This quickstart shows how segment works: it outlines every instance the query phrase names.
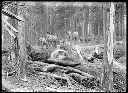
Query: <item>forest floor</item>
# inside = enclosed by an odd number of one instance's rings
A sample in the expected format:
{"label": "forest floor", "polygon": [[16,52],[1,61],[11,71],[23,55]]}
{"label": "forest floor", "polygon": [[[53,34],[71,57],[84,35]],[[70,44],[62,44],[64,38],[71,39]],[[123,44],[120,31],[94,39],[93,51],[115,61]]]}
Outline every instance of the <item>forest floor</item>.
{"label": "forest floor", "polygon": [[[86,88],[82,85],[72,80],[69,80],[72,82],[72,86],[68,86],[68,84],[64,85],[63,86],[62,81],[58,81],[52,78],[47,76],[48,75],[38,75],[40,74],[27,75],[27,81],[24,81],[18,77],[15,74],[11,76],[6,77],[8,76],[2,76],[2,86],[4,87],[3,90],[5,90],[10,89],[7,91],[18,92],[99,92],[103,91],[102,92],[104,91],[100,89],[99,88],[91,89],[87,88],[89,89]],[[96,73],[90,73],[93,75]],[[82,69],[81,67],[82,70],[86,69],[86,68]],[[89,67],[91,66],[86,67],[88,68]],[[115,92],[117,91],[115,90],[114,90]]]}
{"label": "forest floor", "polygon": [[93,92],[98,92],[102,90],[97,89],[99,90],[93,89],[87,89],[85,88],[81,85],[74,81],[72,81],[72,86],[69,87],[66,83],[66,85],[62,85],[60,80],[60,82],[54,80],[46,75],[35,75],[27,76],[27,81],[24,81],[16,76],[17,75],[14,75],[10,76],[2,76],[2,82],[3,90],[10,89],[7,91],[18,92],[52,92],[50,91],[55,92],[90,92],[88,91]]}
{"label": "forest floor", "polygon": [[[73,80],[70,80],[72,84],[71,85],[70,87],[67,83],[63,85],[61,80],[59,81],[56,80],[46,75],[41,74],[43,75],[36,74],[28,75],[27,76],[27,81],[24,81],[17,76],[18,75],[13,74],[12,76],[7,76],[9,77],[2,75],[2,89],[7,91],[16,92],[104,92],[104,91],[98,88],[92,89],[86,88],[82,85],[78,83],[72,79]],[[83,70],[90,67],[89,64],[85,64],[85,67],[87,67],[83,69]],[[93,67],[99,68],[97,67],[99,66],[98,63],[97,64],[98,65]],[[115,63],[116,65],[120,65],[121,64]],[[91,64],[90,62],[90,65],[96,65],[96,64]],[[125,67],[127,65],[121,65]],[[85,46],[80,46],[83,47]],[[116,91],[115,89],[114,91]],[[84,65],[83,66],[84,68]]]}

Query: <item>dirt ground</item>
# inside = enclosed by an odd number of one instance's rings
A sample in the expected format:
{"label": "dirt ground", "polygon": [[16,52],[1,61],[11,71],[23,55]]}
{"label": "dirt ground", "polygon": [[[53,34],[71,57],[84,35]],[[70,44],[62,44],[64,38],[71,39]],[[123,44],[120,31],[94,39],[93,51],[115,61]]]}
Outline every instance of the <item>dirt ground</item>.
{"label": "dirt ground", "polygon": [[78,92],[82,91],[80,92],[94,91],[98,91],[96,90],[89,90],[88,88],[88,90],[83,87],[84,86],[77,84],[75,81],[74,86],[72,83],[72,86],[68,87],[70,86],[61,86],[61,84],[60,84],[56,81],[52,80],[52,78],[45,76],[42,75],[38,76],[27,76],[27,80],[29,81],[26,81],[26,82],[18,78],[17,76],[13,75],[14,76],[5,77],[7,76],[2,76],[2,82],[3,90],[7,90],[7,88],[10,93],[10,91],[15,92],[22,92],[20,91],[25,92],[51,92],[49,91],[56,92],[54,91],[59,92],[75,92],[80,91]]}

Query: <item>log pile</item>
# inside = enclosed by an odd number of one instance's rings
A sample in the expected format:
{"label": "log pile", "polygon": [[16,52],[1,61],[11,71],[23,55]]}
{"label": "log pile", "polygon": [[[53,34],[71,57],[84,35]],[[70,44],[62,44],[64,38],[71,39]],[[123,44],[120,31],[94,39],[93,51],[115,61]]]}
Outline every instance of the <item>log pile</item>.
{"label": "log pile", "polygon": [[[44,74],[49,76],[49,75],[56,78],[65,79],[65,80],[67,79],[63,76],[59,76],[61,71],[62,74],[65,74],[69,76],[77,82],[81,84],[86,87],[90,88],[89,86],[103,88],[100,85],[100,81],[102,70],[101,66],[102,68],[102,63],[94,63],[80,64],[79,66],[71,67],[67,66],[69,67],[62,66],[64,65],[52,64],[50,65],[49,63],[45,63],[38,62],[37,64],[39,63],[41,65],[41,64],[43,65],[39,67],[35,69],[34,67],[34,69],[38,71],[40,74]],[[114,66],[115,64],[113,71],[114,77],[114,88],[119,87],[121,88],[119,89],[125,91],[125,87],[126,79],[125,81],[126,69],[124,68],[117,67],[121,65],[121,64],[116,63],[118,62],[114,62]],[[86,84],[87,82],[91,82],[91,84],[87,85]],[[120,81],[125,83],[121,84],[119,80],[122,80]],[[57,74],[57,71],[59,71],[59,74]],[[117,77],[117,75],[120,75],[120,77]],[[53,61],[54,64],[55,60],[55,58]],[[44,67],[44,64],[48,64],[46,65]],[[50,61],[52,62],[52,58]],[[116,66],[117,64],[119,65],[117,66]],[[47,73],[50,72],[49,74]]]}

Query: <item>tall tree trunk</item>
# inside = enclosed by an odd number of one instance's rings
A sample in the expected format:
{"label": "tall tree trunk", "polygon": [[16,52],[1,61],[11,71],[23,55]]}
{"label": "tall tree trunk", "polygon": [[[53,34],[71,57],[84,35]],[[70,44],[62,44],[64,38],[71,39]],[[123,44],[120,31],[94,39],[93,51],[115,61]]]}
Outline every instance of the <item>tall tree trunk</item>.
{"label": "tall tree trunk", "polygon": [[[97,24],[98,24],[97,35],[100,36],[99,29],[99,20],[98,18],[97,21],[98,21]],[[99,7],[98,9],[98,14],[97,15],[99,19],[99,17]]]}
{"label": "tall tree trunk", "polygon": [[91,24],[90,19],[90,13],[91,15],[90,10],[90,6],[88,6],[89,10],[89,14],[88,21],[88,31],[87,36],[90,36],[90,27],[91,25],[90,22]]}
{"label": "tall tree trunk", "polygon": [[93,38],[98,35],[98,26],[99,22],[98,13],[98,7],[94,7],[95,10],[96,8],[96,12],[94,13],[96,18],[94,22],[94,37]]}
{"label": "tall tree trunk", "polygon": [[109,69],[109,82],[110,80],[109,85],[109,90],[112,91],[113,91],[113,42],[114,44],[113,39],[113,34],[115,29],[114,28],[114,20],[115,12],[114,3],[111,2],[110,13],[110,25],[108,35],[108,52],[107,50],[108,54],[107,57],[108,55]]}
{"label": "tall tree trunk", "polygon": [[74,32],[76,28],[76,19],[75,21],[76,17],[76,13],[73,17],[73,21],[72,19],[73,23],[73,31],[71,32]]}
{"label": "tall tree trunk", "polygon": [[84,9],[83,12],[83,19],[84,17],[82,29],[82,34],[83,36],[82,35],[83,39],[83,45],[85,42],[85,13],[86,13]]}
{"label": "tall tree trunk", "polygon": [[92,7],[90,5],[89,10],[89,21],[90,19],[89,26],[89,38],[90,36],[92,40],[93,35],[92,30],[93,25],[92,27],[92,11],[91,13]]}
{"label": "tall tree trunk", "polygon": [[[25,36],[24,23],[18,22],[18,25],[22,27],[18,27],[18,32],[19,30],[18,37],[20,49],[20,77],[25,80],[26,80],[26,68],[25,67],[27,60],[26,50],[25,45]],[[22,13],[21,15],[20,11],[18,11],[18,16],[22,17]]]}
{"label": "tall tree trunk", "polygon": [[[2,32],[2,49],[4,46],[4,35]],[[1,31],[3,32],[3,30]]]}
{"label": "tall tree trunk", "polygon": [[121,15],[122,23],[122,40],[124,36],[124,3],[122,3],[122,7],[121,11],[122,17]]}
{"label": "tall tree trunk", "polygon": [[106,84],[104,83],[106,83],[105,80],[105,75],[107,74],[105,70],[107,66],[107,42],[106,29],[106,18],[107,20],[106,16],[107,18],[106,11],[106,7],[105,9],[106,5],[107,4],[103,4],[102,8],[103,6],[103,28],[104,42],[104,49],[103,60],[102,69],[103,67],[102,71],[103,71],[101,79],[102,87],[104,88]]}
{"label": "tall tree trunk", "polygon": [[64,25],[65,23],[64,27],[64,31],[68,31],[67,30],[66,18],[64,18],[64,23],[65,21]]}
{"label": "tall tree trunk", "polygon": [[85,24],[84,23],[85,29],[85,40],[87,40],[88,30],[89,18],[89,8],[90,7],[86,6],[86,15],[84,20]]}
{"label": "tall tree trunk", "polygon": [[94,30],[93,32],[94,27],[93,18],[93,14],[92,9],[93,11],[93,6],[90,6],[89,16],[90,18],[89,31],[89,36],[91,37],[91,41],[93,41],[94,35]]}
{"label": "tall tree trunk", "polygon": [[119,14],[118,10],[120,9],[117,8],[118,6],[117,2],[115,5],[116,12],[115,10],[115,30],[116,38],[115,36],[116,40],[119,36]]}
{"label": "tall tree trunk", "polygon": [[[121,21],[122,27],[122,40],[124,36],[124,12],[123,14],[124,10],[123,8],[122,11],[121,10],[122,14],[122,17],[121,15],[122,23]],[[123,7],[124,9],[124,6]]]}
{"label": "tall tree trunk", "polygon": [[47,4],[46,6],[47,18],[46,17],[47,21],[47,32],[49,32],[49,27],[50,29],[49,22],[50,24],[49,19],[49,8]]}
{"label": "tall tree trunk", "polygon": [[126,40],[126,2],[124,5],[124,37]]}
{"label": "tall tree trunk", "polygon": [[101,13],[102,15],[102,7],[98,7],[98,15],[97,15],[99,19],[98,20],[98,35],[99,37],[102,36],[101,31],[102,22],[101,21],[102,17]]}
{"label": "tall tree trunk", "polygon": [[49,7],[49,30],[53,33],[55,32],[53,31],[51,26],[52,18],[52,9],[53,8]]}
{"label": "tall tree trunk", "polygon": [[[71,30],[72,28],[71,32],[73,33],[75,29],[75,16],[73,15],[71,19]],[[73,42],[72,38],[72,34],[70,37],[70,41]]]}
{"label": "tall tree trunk", "polygon": [[[114,37],[113,38],[115,42],[117,37],[116,30],[116,22],[114,21],[114,25],[115,23],[114,28],[115,29],[113,35],[114,33]],[[114,4],[115,12],[116,10],[116,6],[115,5],[117,4]],[[117,20],[116,19],[116,15],[115,13],[114,20]]]}
{"label": "tall tree trunk", "polygon": [[[107,19],[106,25],[107,24],[104,30],[104,34],[105,46],[104,54],[103,59],[104,57],[103,68],[103,79],[102,84],[106,91],[111,91],[112,93],[113,83],[113,69],[112,71],[113,63],[113,38],[114,26],[113,22],[114,10],[114,5],[115,4],[111,3],[110,14],[110,23],[109,21],[109,12],[110,11],[106,12],[108,14],[105,14],[105,11],[104,14],[106,15]],[[107,8],[109,7],[109,4],[106,5],[108,5]],[[110,24],[108,25],[109,22]],[[109,26],[109,30],[108,28]],[[105,22],[104,23],[105,25]]]}
{"label": "tall tree trunk", "polygon": [[119,8],[119,40],[121,38],[122,34],[121,28],[122,30],[121,25],[121,13]]}

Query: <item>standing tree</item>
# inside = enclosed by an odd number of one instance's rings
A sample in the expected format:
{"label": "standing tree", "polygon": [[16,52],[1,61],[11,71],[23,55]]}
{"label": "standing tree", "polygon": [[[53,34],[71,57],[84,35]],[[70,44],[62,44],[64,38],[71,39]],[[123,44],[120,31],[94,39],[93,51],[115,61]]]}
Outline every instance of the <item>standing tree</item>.
{"label": "standing tree", "polygon": [[87,40],[88,33],[87,35],[88,31],[88,27],[89,19],[89,6],[84,6],[85,8],[85,15],[84,20],[84,24],[85,28],[84,26],[85,32],[85,40]]}
{"label": "standing tree", "polygon": [[[22,30],[22,28],[23,24],[22,24],[24,21],[22,17],[21,19],[21,17],[9,12],[10,11],[5,10],[4,7],[5,5],[4,5],[2,10],[2,14],[7,15],[7,16],[17,20],[20,22],[18,22],[18,26],[22,26],[17,28],[19,29],[18,30],[14,28],[11,24],[9,24],[7,20],[4,19],[4,17],[2,17],[3,26],[9,33],[13,38],[14,36],[14,50],[16,57],[21,58],[21,59],[17,61],[19,62],[20,60],[20,72],[23,72],[22,76],[24,77],[25,73],[26,72],[24,68],[25,68],[26,56],[25,48],[24,45],[25,47],[24,42],[24,37],[25,39],[24,34]],[[20,6],[18,2],[10,2],[10,3],[6,5],[7,6],[9,6],[9,4],[13,6],[17,7],[17,10]],[[19,64],[15,65],[16,70],[13,71],[13,72],[17,70],[19,68]],[[13,31],[18,32],[18,36],[15,35]],[[7,26],[8,26],[12,29],[10,31]],[[19,11],[18,14],[19,15],[21,15]],[[20,45],[20,49],[19,47]],[[18,57],[19,56],[21,57]]]}
{"label": "standing tree", "polygon": [[50,14],[49,9],[49,7],[47,3],[46,5],[46,9],[47,15],[46,13],[47,17],[46,20],[47,18],[47,32],[51,31],[50,30],[50,22],[49,18],[50,20],[49,16],[50,18],[49,12]]}
{"label": "standing tree", "polygon": [[112,91],[113,85],[113,42],[114,44],[113,39],[113,34],[115,29],[114,28],[114,15],[115,17],[114,13],[115,13],[114,3],[111,3],[110,12],[110,26],[108,32],[109,30],[108,35],[108,53],[107,51],[108,55],[107,53],[109,64],[109,82],[110,80],[109,86],[109,90]]}
{"label": "standing tree", "polygon": [[87,39],[89,34],[90,37],[90,32],[91,24],[90,20],[91,12],[90,13],[91,9],[90,11],[90,6],[87,7],[89,8],[88,11],[89,15],[88,18],[88,27],[87,34]]}
{"label": "standing tree", "polygon": [[124,39],[126,39],[126,2],[124,5],[124,22],[123,20],[124,24]]}
{"label": "standing tree", "polygon": [[[103,28],[105,28],[104,31],[105,49],[104,51],[104,55],[103,59],[104,57],[103,68],[103,79],[102,84],[104,89],[105,88],[106,91],[111,91],[112,93],[113,83],[113,69],[112,71],[113,65],[113,40],[114,24],[114,19],[113,21],[114,17],[114,5],[115,4],[111,3],[110,11],[109,8],[108,9],[109,5],[109,4],[110,3],[106,4],[106,9],[107,7],[106,11],[102,10],[105,11],[102,13],[106,16],[103,17],[106,18],[107,22],[103,21],[105,22],[103,22],[105,27]],[[110,22],[109,20],[110,17]],[[106,23],[107,25],[104,24]],[[108,14],[105,14],[106,13]],[[108,24],[109,23],[111,24]]]}
{"label": "standing tree", "polygon": [[83,12],[83,19],[84,17],[82,29],[83,39],[83,45],[85,42],[85,13],[86,13],[84,9]]}
{"label": "standing tree", "polygon": [[[22,22],[18,22],[18,25],[21,27],[18,27],[18,31],[19,31],[18,37],[20,49],[20,75],[22,80],[27,81],[26,76],[26,69],[25,65],[26,67],[27,57],[25,45],[25,34],[24,23]],[[22,19],[23,17],[23,12],[21,12],[26,10],[19,11],[21,10],[18,11],[18,17],[19,15]],[[18,5],[22,4],[20,3],[18,3]],[[29,2],[28,1],[28,3],[29,3]],[[34,3],[33,2],[33,4],[34,4]],[[20,8],[21,7],[19,7],[19,8]]]}

